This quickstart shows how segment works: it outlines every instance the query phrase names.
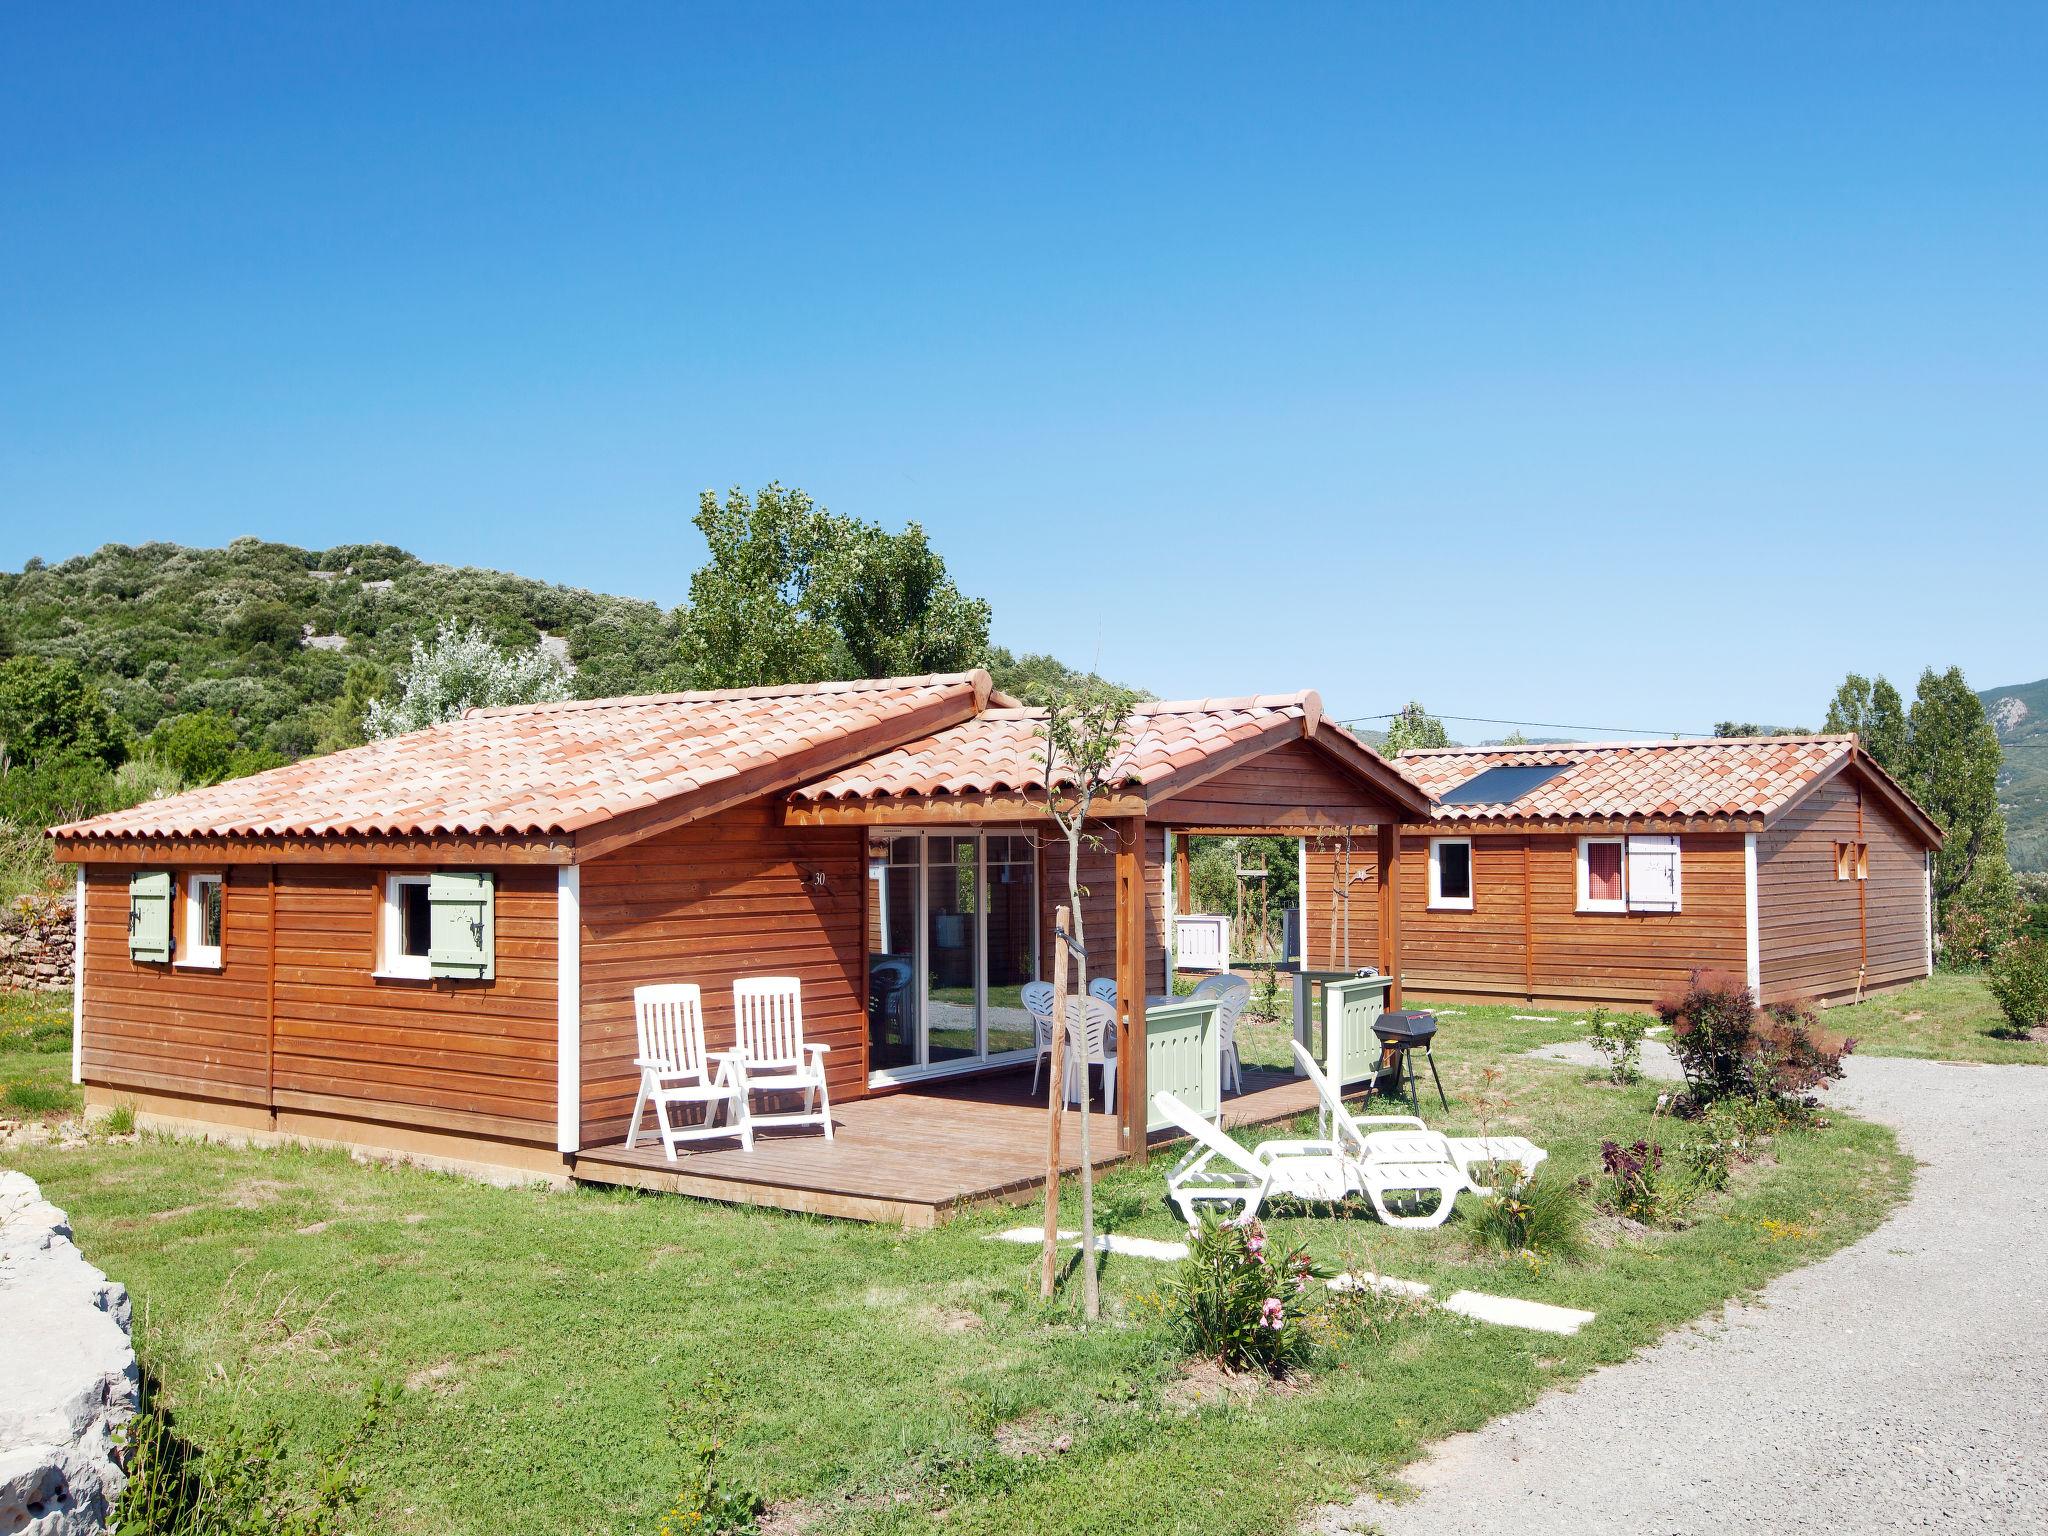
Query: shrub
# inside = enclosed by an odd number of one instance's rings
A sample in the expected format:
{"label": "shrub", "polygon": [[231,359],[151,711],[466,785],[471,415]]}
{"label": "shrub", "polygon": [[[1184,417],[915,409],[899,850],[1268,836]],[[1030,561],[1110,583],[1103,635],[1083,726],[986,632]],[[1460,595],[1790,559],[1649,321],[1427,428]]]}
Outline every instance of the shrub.
{"label": "shrub", "polygon": [[1608,1210],[1649,1225],[1665,1224],[1680,1214],[1692,1201],[1696,1191],[1673,1182],[1664,1177],[1664,1155],[1662,1146],[1639,1139],[1626,1147],[1612,1140],[1602,1141],[1602,1165],[1608,1177],[1601,1202]]}
{"label": "shrub", "polygon": [[1988,985],[2006,1020],[2004,1035],[2024,1038],[2035,1028],[2048,1023],[2048,940],[2026,936],[2007,945],[1994,957],[1987,975]]}
{"label": "shrub", "polygon": [[1330,1273],[1313,1264],[1304,1247],[1278,1253],[1257,1221],[1224,1223],[1206,1216],[1163,1295],[1166,1313],[1181,1345],[1190,1353],[1214,1358],[1226,1366],[1280,1376],[1305,1362],[1314,1345],[1307,1325],[1310,1282]]}
{"label": "shrub", "polygon": [[1611,1018],[1604,1008],[1596,1008],[1590,1018],[1590,1029],[1586,1043],[1608,1060],[1609,1079],[1618,1085],[1633,1085],[1641,1080],[1640,1058],[1642,1042],[1648,1027],[1647,1017],[1635,1014],[1625,1014]]}
{"label": "shrub", "polygon": [[1482,1248],[1513,1255],[1564,1260],[1578,1258],[1584,1251],[1584,1207],[1575,1188],[1556,1177],[1517,1178],[1486,1199],[1470,1227],[1473,1240]]}
{"label": "shrub", "polygon": [[1790,1111],[1796,1100],[1819,1090],[1842,1075],[1842,1058],[1853,1050],[1854,1040],[1834,1037],[1821,1029],[1810,1005],[1798,1000],[1780,1001],[1760,1009],[1744,981],[1723,971],[1695,970],[1684,988],[1658,1002],[1656,1011],[1671,1030],[1673,1044],[1694,1100],[1702,1106],[1737,1097],[1775,1104],[1781,1113]]}
{"label": "shrub", "polygon": [[1724,1190],[1728,1183],[1740,1150],[1734,1141],[1718,1133],[1710,1119],[1699,1134],[1690,1137],[1680,1145],[1679,1155],[1695,1188],[1703,1192]]}

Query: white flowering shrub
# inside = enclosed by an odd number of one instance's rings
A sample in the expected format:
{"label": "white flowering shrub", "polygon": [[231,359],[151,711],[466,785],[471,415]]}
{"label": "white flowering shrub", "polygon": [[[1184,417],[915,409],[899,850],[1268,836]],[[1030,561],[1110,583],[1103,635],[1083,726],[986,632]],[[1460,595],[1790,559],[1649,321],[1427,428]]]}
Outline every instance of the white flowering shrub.
{"label": "white flowering shrub", "polygon": [[372,740],[423,729],[458,717],[468,709],[562,700],[571,697],[571,673],[565,660],[539,643],[529,651],[505,652],[494,645],[481,625],[474,623],[465,628],[452,618],[441,622],[431,641],[413,640],[409,665],[400,671],[396,698],[371,702],[364,716],[364,732]]}

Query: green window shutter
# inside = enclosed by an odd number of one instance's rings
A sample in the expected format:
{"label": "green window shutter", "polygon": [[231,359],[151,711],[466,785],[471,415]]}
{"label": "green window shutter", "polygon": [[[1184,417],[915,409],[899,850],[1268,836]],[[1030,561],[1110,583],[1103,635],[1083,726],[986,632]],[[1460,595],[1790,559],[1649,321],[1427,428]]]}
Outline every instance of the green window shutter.
{"label": "green window shutter", "polygon": [[132,875],[129,888],[129,952],[132,960],[148,962],[169,962],[172,950],[171,917],[173,878],[169,871],[146,871]]}
{"label": "green window shutter", "polygon": [[494,977],[494,876],[488,872],[434,872],[428,883],[430,917],[429,970],[435,976],[488,980]]}

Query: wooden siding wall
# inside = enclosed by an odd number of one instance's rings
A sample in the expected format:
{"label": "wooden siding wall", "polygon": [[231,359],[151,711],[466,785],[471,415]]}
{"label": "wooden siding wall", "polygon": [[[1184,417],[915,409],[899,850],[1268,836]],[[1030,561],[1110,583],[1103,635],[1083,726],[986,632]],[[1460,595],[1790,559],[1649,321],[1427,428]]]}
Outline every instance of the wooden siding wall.
{"label": "wooden siding wall", "polygon": [[555,876],[553,869],[511,868],[497,872],[496,979],[490,982],[380,980],[373,976],[384,871],[348,865],[290,866],[234,865],[225,870],[222,968],[217,971],[139,964],[127,958],[127,868],[87,868],[88,944],[84,998],[85,1079],[96,1086],[203,1097],[541,1143],[554,1144]]}
{"label": "wooden siding wall", "polygon": [[635,985],[667,981],[695,981],[703,990],[706,1035],[713,1049],[732,1044],[732,982],[748,975],[795,975],[802,979],[806,1038],[828,1045],[827,1076],[835,1100],[851,1100],[867,1092],[864,921],[868,890],[863,828],[787,828],[777,801],[752,802],[585,864],[581,878],[582,946],[582,1137],[585,1147],[623,1138],[638,1084],[631,992]]}
{"label": "wooden siding wall", "polygon": [[1393,819],[1393,808],[1308,741],[1296,739],[1227,770],[1156,806],[1157,817],[1176,826],[1291,829],[1314,825],[1339,827],[1374,825]]}
{"label": "wooden siding wall", "polygon": [[275,1106],[348,1115],[551,1145],[555,1144],[556,874],[553,868],[509,867],[495,871],[495,978],[489,982],[373,978],[385,871],[344,864],[280,868],[277,897]]}
{"label": "wooden siding wall", "polygon": [[[1499,832],[1473,834],[1474,905],[1471,911],[1430,911],[1427,906],[1429,834],[1404,835],[1400,871],[1403,983],[1415,993],[1510,999],[1540,998],[1641,1007],[1701,965],[1743,972],[1746,966],[1743,837],[1737,833],[1686,834],[1681,839],[1683,909],[1676,913],[1577,913],[1575,834]],[[1307,938],[1310,969],[1341,967],[1343,927],[1350,925],[1352,966],[1378,965],[1378,895],[1372,853],[1354,840],[1352,861],[1349,912],[1339,914],[1338,952],[1332,953],[1330,921],[1333,882],[1342,857],[1339,850],[1311,842],[1308,852]]]}
{"label": "wooden siding wall", "polygon": [[[1868,987],[1885,985],[1926,975],[1926,892],[1922,846],[1887,807],[1845,774],[1817,790],[1758,839],[1759,934],[1762,988],[1767,999],[1797,993],[1828,996],[1855,990],[1864,958],[1863,902],[1868,907]],[[1869,845],[1869,878],[1862,882],[1836,879],[1834,844],[1860,841]]]}
{"label": "wooden siding wall", "polygon": [[[228,867],[223,892],[223,966],[217,971],[131,961],[128,952],[128,867],[86,867],[86,949],[83,994],[83,1077],[88,1084],[142,1091],[193,1095],[266,1106],[269,1099],[268,1056],[269,869],[265,866]],[[184,870],[178,870],[173,927],[182,942]]]}
{"label": "wooden siding wall", "polygon": [[[1082,905],[1090,979],[1115,976],[1115,857],[1121,823],[1104,823],[1087,828],[1094,845],[1084,839],[1080,860],[1080,880],[1086,892]],[[1157,994],[1166,991],[1163,866],[1165,859],[1165,831],[1161,825],[1147,822],[1144,867],[1148,903],[1147,936],[1147,989]],[[1040,853],[1040,978],[1051,979],[1056,907],[1067,901],[1067,846],[1056,830],[1038,832]]]}
{"label": "wooden siding wall", "polygon": [[1376,835],[1369,832],[1346,837],[1341,834],[1306,839],[1307,888],[1303,896],[1307,967],[1311,969],[1346,969],[1380,965],[1378,850]]}

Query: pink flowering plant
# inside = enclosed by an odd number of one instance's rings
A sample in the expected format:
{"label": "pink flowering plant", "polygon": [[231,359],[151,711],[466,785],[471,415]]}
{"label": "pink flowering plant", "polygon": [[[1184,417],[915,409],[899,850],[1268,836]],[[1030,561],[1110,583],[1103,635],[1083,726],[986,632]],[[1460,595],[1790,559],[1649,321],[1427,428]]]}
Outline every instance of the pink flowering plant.
{"label": "pink flowering plant", "polygon": [[1313,1263],[1305,1247],[1282,1248],[1257,1221],[1223,1222],[1211,1217],[1191,1236],[1189,1256],[1179,1265],[1162,1298],[1167,1316],[1181,1344],[1193,1354],[1215,1358],[1227,1367],[1281,1376],[1304,1363],[1314,1347],[1309,1318],[1324,1305],[1324,1290],[1318,1283],[1332,1272]]}

